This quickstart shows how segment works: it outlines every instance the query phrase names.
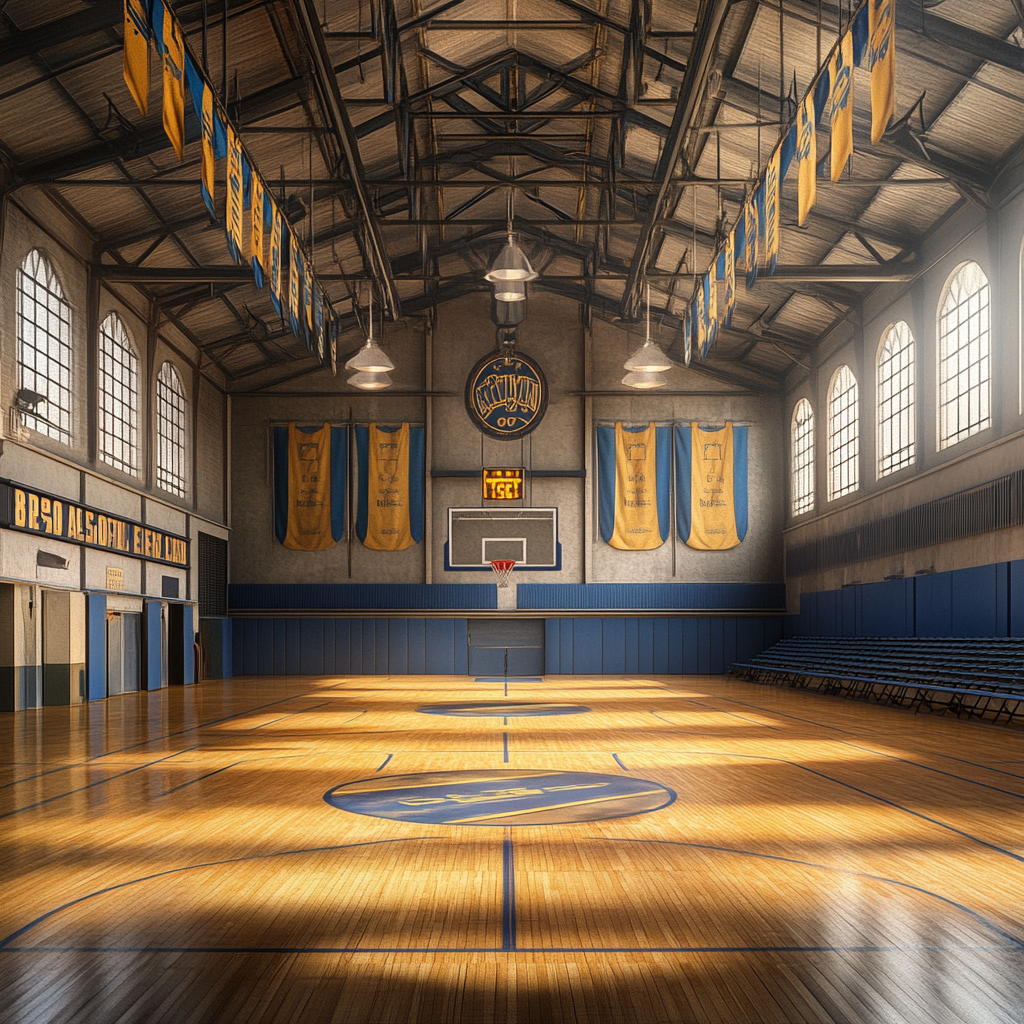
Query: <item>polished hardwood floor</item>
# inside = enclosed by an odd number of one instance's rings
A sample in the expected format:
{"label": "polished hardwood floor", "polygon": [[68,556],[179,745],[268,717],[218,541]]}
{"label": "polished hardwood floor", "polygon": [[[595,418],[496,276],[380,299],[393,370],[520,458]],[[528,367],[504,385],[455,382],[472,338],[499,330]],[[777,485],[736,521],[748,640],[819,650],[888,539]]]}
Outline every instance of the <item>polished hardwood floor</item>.
{"label": "polished hardwood floor", "polygon": [[[406,676],[245,678],[0,717],[0,1021],[23,1024],[264,1022],[646,1024],[661,1022],[1024,1022],[1024,745],[1020,731],[746,684],[722,677],[556,677],[518,681]],[[526,717],[498,707],[478,717],[419,712],[427,705],[502,701],[586,707],[580,713]],[[358,814],[338,803],[369,800]]]}

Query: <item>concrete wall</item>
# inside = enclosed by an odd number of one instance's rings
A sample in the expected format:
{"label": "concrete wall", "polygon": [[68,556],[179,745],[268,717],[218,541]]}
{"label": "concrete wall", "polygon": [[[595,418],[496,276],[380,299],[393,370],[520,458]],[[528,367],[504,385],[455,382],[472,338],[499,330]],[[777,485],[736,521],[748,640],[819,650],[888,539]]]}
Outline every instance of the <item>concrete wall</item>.
{"label": "concrete wall", "polygon": [[[845,324],[814,351],[812,370],[792,372],[781,414],[786,441],[786,491],[784,499],[784,539],[787,550],[841,533],[851,528],[1008,474],[1024,466],[1024,400],[1022,396],[1022,242],[1024,235],[1024,177],[1018,169],[1013,179],[998,182],[990,211],[966,204],[953,207],[947,220],[917,250],[917,259],[927,270],[913,282],[875,288],[859,310],[862,328]],[[940,450],[938,414],[938,309],[948,282],[957,269],[967,260],[977,261],[988,277],[991,297],[991,426],[958,443]],[[925,572],[939,573],[1024,558],[1024,527],[1013,527],[829,570],[787,578],[788,612],[800,613],[800,596]],[[876,356],[887,327],[901,319],[909,325],[916,343],[916,459],[913,464],[885,477],[878,477]],[[827,500],[826,394],[833,371],[845,362],[858,379],[860,410],[860,487],[856,492],[831,502]],[[790,447],[789,434],[792,412],[800,397],[809,399],[815,415],[816,506],[798,518],[791,515]]]}
{"label": "concrete wall", "polygon": [[[528,318],[519,328],[520,349],[540,363],[551,391],[547,411],[536,431],[517,441],[498,441],[481,434],[469,420],[464,401],[465,381],[475,363],[495,348],[488,293],[471,294],[440,306],[432,332],[421,320],[385,327],[384,346],[397,366],[392,393],[360,394],[326,370],[303,379],[301,392],[293,385],[257,396],[232,397],[232,496],[234,539],[231,554],[231,583],[481,583],[482,573],[444,571],[448,508],[501,504],[482,501],[479,476],[444,476],[445,471],[477,474],[484,466],[522,466],[529,471],[568,472],[574,476],[527,477],[523,506],[558,507],[562,571],[516,572],[515,583],[652,582],[767,582],[780,581],[784,451],[779,438],[779,399],[707,387],[707,378],[681,367],[667,373],[667,395],[623,389],[623,361],[643,340],[637,331],[595,321],[591,330],[582,326],[577,302],[535,289],[530,295]],[[345,423],[351,418],[358,422],[408,420],[427,424],[427,523],[424,542],[402,552],[385,553],[366,550],[350,535],[328,552],[294,552],[274,539],[270,432],[274,423]],[[695,420],[719,424],[728,419],[749,425],[749,530],[745,542],[729,552],[696,552],[672,537],[655,552],[618,552],[602,542],[597,531],[594,424],[618,420],[634,423]],[[339,343],[339,365],[360,342],[354,334]],[[349,488],[355,494],[355,452],[351,452]],[[399,391],[431,391],[432,397],[400,396]]]}

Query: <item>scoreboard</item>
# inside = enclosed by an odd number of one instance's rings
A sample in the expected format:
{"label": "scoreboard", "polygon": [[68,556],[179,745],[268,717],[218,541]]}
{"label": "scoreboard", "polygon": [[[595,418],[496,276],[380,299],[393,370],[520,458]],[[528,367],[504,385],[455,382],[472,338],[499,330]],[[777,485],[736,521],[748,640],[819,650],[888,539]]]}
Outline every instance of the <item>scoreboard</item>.
{"label": "scoreboard", "polygon": [[520,468],[483,468],[482,473],[482,498],[490,500],[521,500],[523,496],[523,484],[524,470]]}

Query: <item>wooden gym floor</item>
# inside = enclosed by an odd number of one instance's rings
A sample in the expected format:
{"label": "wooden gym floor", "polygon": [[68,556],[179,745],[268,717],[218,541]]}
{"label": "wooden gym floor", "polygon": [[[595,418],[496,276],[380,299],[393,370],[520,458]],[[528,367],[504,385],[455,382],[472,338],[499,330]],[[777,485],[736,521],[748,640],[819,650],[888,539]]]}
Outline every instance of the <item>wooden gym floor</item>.
{"label": "wooden gym floor", "polygon": [[[1024,744],[1019,731],[707,677],[480,679],[445,677],[288,677],[240,679],[0,717],[0,1020],[8,1023],[360,1022],[545,1022],[1003,1022],[1024,1020]],[[581,705],[590,711],[559,717],[460,717],[416,711],[426,704],[505,701]],[[351,812],[327,802],[354,789],[386,818]],[[461,817],[462,825],[402,820],[403,815]],[[603,820],[530,825],[529,821],[598,814]],[[394,776],[431,772],[395,796]]]}

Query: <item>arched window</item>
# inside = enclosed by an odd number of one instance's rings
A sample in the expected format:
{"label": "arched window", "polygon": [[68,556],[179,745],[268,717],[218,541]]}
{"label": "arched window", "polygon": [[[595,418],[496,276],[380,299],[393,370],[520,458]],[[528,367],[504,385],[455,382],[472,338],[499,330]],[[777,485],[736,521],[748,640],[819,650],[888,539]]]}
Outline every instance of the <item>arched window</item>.
{"label": "arched window", "polygon": [[17,290],[17,322],[19,387],[42,396],[32,413],[24,413],[24,423],[36,431],[69,445],[72,441],[71,398],[72,392],[71,311],[49,261],[34,249],[24,260],[18,273]]}
{"label": "arched window", "polygon": [[102,461],[128,474],[136,475],[138,467],[138,415],[139,401],[138,378],[138,358],[123,323],[116,313],[111,313],[102,322],[99,333],[99,454]]}
{"label": "arched window", "polygon": [[157,378],[157,485],[173,494],[182,497],[186,495],[185,451],[185,398],[178,374],[169,362],[163,362]]}
{"label": "arched window", "polygon": [[856,380],[848,366],[843,365],[834,373],[828,392],[828,500],[833,500],[857,490],[859,486],[859,423],[858,388]]}
{"label": "arched window", "polygon": [[968,262],[960,267],[949,282],[939,308],[939,385],[938,400],[940,449],[954,444],[990,426],[990,290],[987,278],[978,263]]}
{"label": "arched window", "polygon": [[902,320],[888,327],[880,343],[877,360],[878,460],[878,476],[882,477],[912,464],[915,457],[915,342],[908,325]]}
{"label": "arched window", "polygon": [[812,407],[806,399],[801,399],[794,408],[791,427],[792,469],[792,514],[798,515],[813,509],[814,503],[814,428]]}

